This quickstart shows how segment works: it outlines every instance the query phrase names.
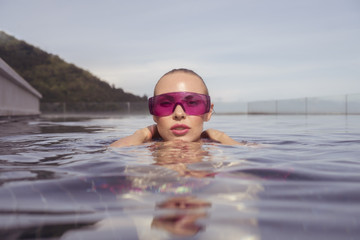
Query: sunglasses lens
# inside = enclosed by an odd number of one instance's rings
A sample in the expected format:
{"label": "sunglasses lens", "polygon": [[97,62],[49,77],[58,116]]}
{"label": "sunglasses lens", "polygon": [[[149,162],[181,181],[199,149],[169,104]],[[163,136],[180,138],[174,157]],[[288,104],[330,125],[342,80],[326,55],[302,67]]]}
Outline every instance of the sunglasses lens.
{"label": "sunglasses lens", "polygon": [[154,115],[159,116],[163,116],[170,115],[172,112],[175,103],[173,98],[169,96],[163,95],[160,96],[154,99]]}
{"label": "sunglasses lens", "polygon": [[172,114],[175,109],[177,105],[182,105],[181,106],[188,115],[201,115],[209,111],[210,107],[210,96],[196,93],[184,92],[175,92],[173,93],[168,93],[151,97],[149,100],[149,107],[150,113],[156,116],[167,116]]}

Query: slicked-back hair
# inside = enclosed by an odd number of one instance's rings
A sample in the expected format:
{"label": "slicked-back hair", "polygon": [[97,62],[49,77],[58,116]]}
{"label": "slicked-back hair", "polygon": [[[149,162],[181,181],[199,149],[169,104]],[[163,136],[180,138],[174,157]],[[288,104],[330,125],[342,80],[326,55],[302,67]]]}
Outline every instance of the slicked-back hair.
{"label": "slicked-back hair", "polygon": [[194,71],[189,69],[183,68],[179,68],[177,69],[173,69],[170,71],[164,74],[159,80],[155,86],[154,91],[154,96],[155,94],[155,90],[160,80],[164,77],[168,75],[169,75],[179,72],[187,73],[197,77],[201,80],[205,87],[205,94],[208,95],[209,95],[209,92],[207,87],[202,77],[199,75]]}

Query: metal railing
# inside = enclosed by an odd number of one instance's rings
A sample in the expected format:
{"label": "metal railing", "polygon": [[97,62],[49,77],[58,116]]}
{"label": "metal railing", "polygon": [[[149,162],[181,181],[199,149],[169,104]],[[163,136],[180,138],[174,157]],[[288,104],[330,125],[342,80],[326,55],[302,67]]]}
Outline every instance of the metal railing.
{"label": "metal railing", "polygon": [[42,113],[62,113],[66,114],[71,113],[112,113],[131,114],[148,113],[148,109],[147,102],[76,102],[72,103],[58,102],[44,102],[40,104],[40,109]]}
{"label": "metal railing", "polygon": [[339,96],[317,97],[310,97],[295,99],[275,100],[267,101],[263,101],[249,102],[247,112],[249,114],[316,114],[360,114],[360,94],[348,94]]}
{"label": "metal railing", "polygon": [[[215,112],[227,114],[307,114],[311,115],[320,114],[336,114],[351,115],[360,114],[360,94],[346,94],[346,95],[322,97],[311,97],[292,99],[275,100],[234,103],[215,103]],[[147,102],[105,102],[101,103],[97,102],[78,102],[74,103],[56,102],[40,104],[40,109],[42,113],[65,113],[104,113],[127,114],[149,114]]]}

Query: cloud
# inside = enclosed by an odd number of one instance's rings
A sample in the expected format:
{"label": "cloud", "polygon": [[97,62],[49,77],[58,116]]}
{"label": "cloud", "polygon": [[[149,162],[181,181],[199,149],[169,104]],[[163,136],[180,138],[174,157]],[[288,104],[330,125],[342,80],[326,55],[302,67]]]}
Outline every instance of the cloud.
{"label": "cloud", "polygon": [[[344,94],[355,89],[360,89],[359,76],[360,30],[360,5],[351,0],[341,1],[326,0],[314,1],[289,1],[285,0],[265,1],[232,0],[218,1],[207,0],[170,2],[165,0],[145,1],[76,1],[72,2],[36,0],[32,1],[3,0],[0,10],[0,28],[8,30],[16,36],[59,56],[92,72],[100,78],[125,90],[140,95],[152,95],[153,87],[159,77],[172,68],[185,67],[195,70],[205,79],[214,98],[228,101],[265,99],[312,96],[319,94]],[[22,3],[22,9],[17,6]]]}

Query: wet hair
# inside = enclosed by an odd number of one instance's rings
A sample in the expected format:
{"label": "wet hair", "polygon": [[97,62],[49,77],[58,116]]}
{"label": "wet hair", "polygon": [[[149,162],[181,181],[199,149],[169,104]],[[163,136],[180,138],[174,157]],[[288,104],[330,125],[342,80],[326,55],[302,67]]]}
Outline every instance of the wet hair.
{"label": "wet hair", "polygon": [[169,75],[180,72],[185,73],[191,74],[191,75],[195,76],[201,80],[205,87],[205,94],[208,95],[209,95],[209,92],[204,80],[203,79],[202,77],[192,70],[184,68],[177,68],[179,69],[174,69],[164,74],[159,80],[155,86],[154,91],[154,96],[155,94],[155,90],[160,80],[164,77],[168,75]]}

